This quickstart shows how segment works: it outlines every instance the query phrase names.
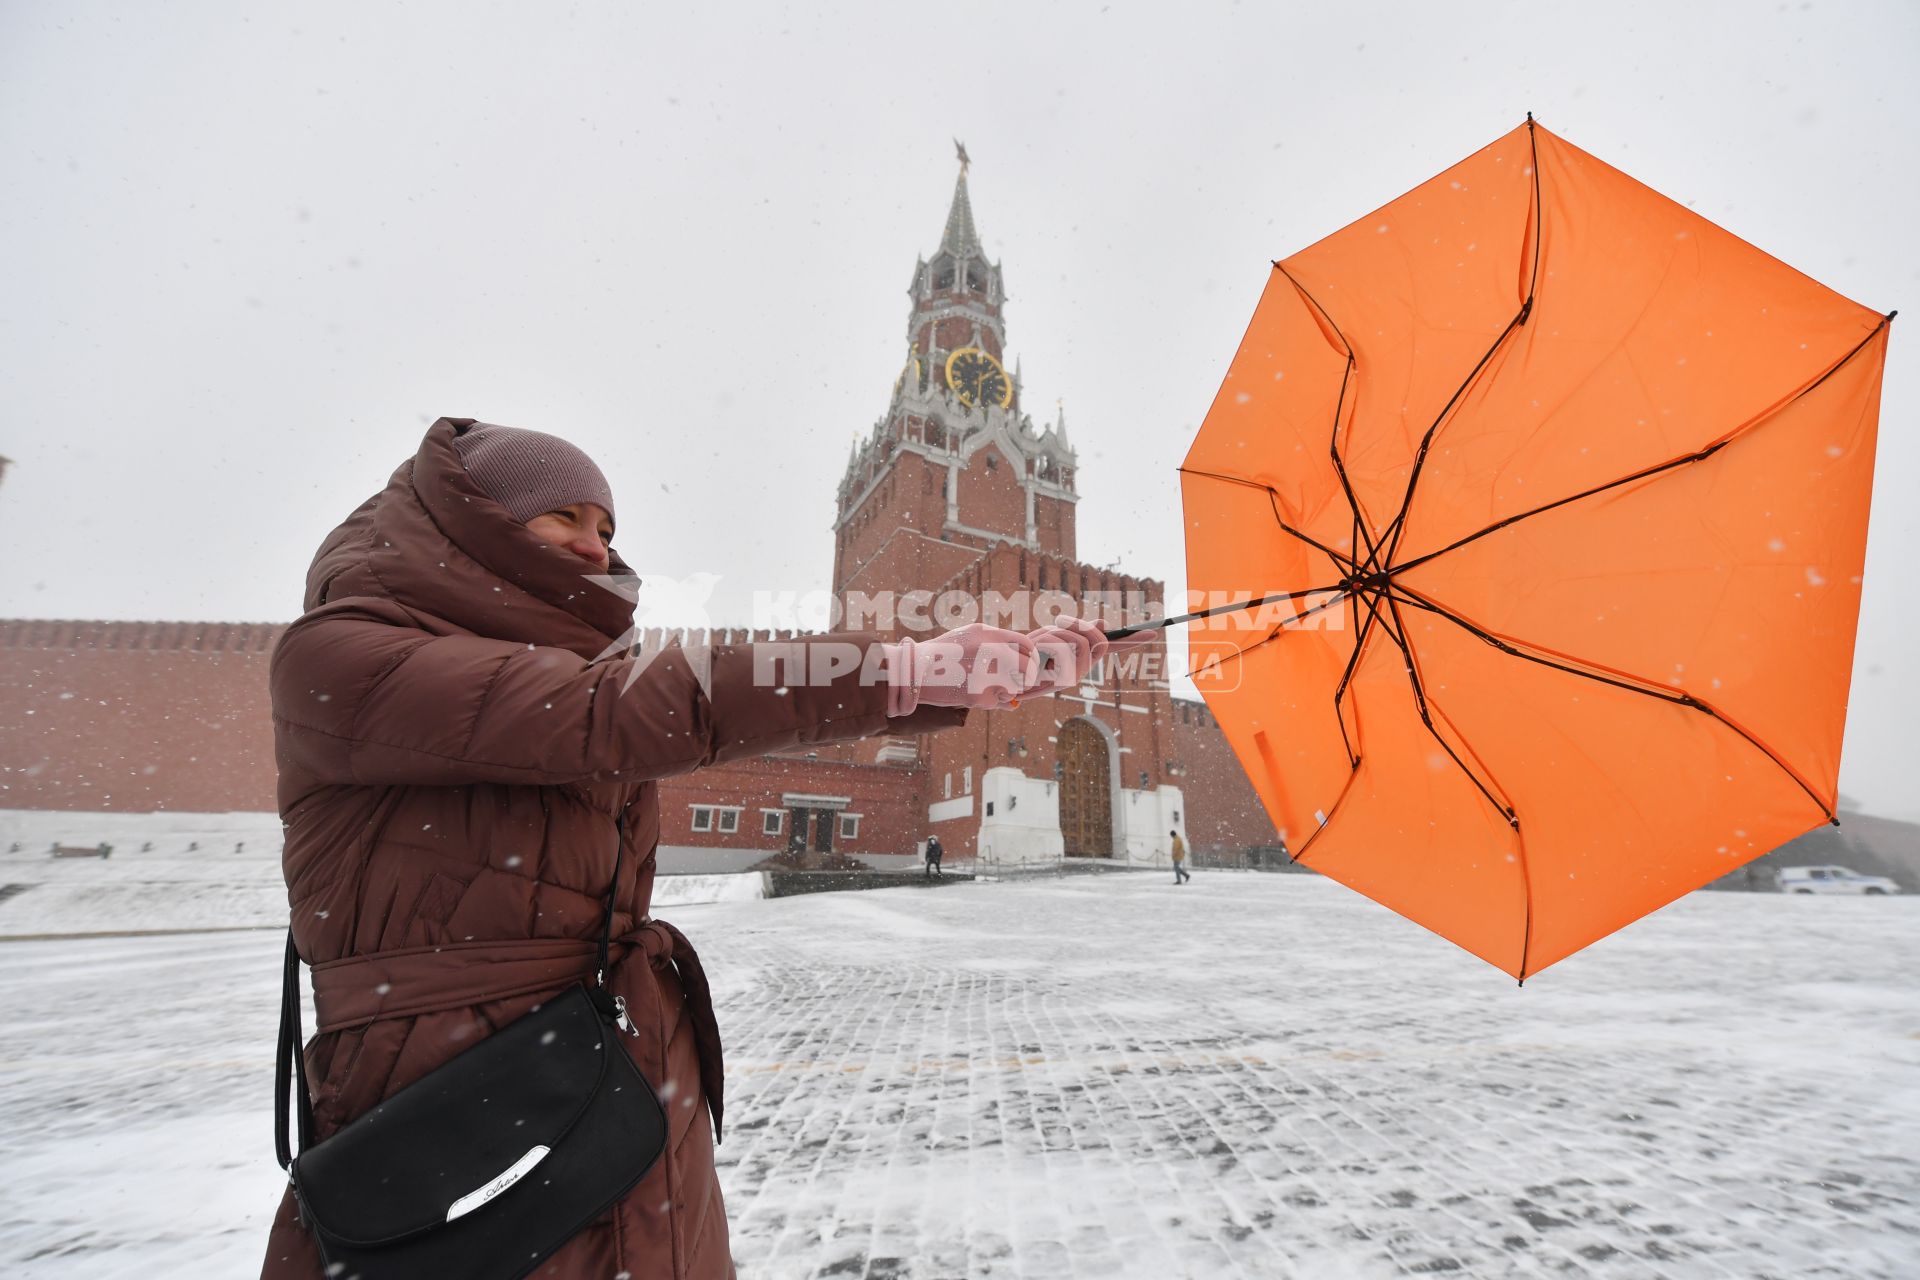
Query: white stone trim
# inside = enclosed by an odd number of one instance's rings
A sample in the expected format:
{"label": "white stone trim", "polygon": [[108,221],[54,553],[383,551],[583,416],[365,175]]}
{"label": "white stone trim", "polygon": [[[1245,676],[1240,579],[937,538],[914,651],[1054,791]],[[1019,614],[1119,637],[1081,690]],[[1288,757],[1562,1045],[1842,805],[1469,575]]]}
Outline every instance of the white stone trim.
{"label": "white stone trim", "polygon": [[834,796],[797,793],[783,793],[781,798],[783,803],[789,807],[832,808],[843,808],[852,802],[851,796]]}

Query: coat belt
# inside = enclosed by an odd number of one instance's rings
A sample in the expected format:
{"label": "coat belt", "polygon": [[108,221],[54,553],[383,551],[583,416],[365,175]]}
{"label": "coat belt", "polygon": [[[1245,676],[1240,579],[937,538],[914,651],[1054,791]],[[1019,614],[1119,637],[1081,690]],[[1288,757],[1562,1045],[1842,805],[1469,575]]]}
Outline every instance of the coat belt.
{"label": "coat belt", "polygon": [[[553,938],[475,941],[410,948],[348,957],[312,966],[313,991],[318,1033],[338,1032],[382,1020],[452,1010],[500,1000],[562,990],[578,981],[592,981],[597,951],[595,940]],[[648,920],[610,941],[608,985],[620,991],[623,963],[637,952],[654,969],[676,968],[687,999],[699,1059],[701,1080],[719,1136],[723,1081],[721,1044],[708,981],[693,946],[677,928],[661,920]]]}

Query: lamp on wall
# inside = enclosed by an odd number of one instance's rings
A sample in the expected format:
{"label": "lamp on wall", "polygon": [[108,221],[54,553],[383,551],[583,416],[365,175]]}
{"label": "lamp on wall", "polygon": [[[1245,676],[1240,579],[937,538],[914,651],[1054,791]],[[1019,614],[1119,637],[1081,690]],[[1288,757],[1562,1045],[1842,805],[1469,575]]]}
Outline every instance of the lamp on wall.
{"label": "lamp on wall", "polygon": [[1025,758],[1030,754],[1024,740],[1024,736],[1009,739],[1007,743],[1007,752],[1009,757]]}

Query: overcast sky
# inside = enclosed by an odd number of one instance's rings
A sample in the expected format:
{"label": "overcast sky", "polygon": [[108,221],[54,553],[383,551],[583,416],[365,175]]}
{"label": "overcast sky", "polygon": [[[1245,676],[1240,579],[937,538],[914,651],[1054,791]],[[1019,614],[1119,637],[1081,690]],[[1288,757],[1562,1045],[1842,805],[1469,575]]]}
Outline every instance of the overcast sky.
{"label": "overcast sky", "polygon": [[[722,574],[719,604],[744,616],[750,590],[823,588],[831,567],[832,495],[852,438],[884,411],[902,356],[910,268],[937,243],[963,138],[981,237],[1006,271],[1009,341],[1036,417],[1063,401],[1081,460],[1080,554],[1185,588],[1174,469],[1210,400],[1275,259],[1315,241],[1513,128],[1525,114],[1869,307],[1920,309],[1920,7],[1910,3],[1219,5],[718,6],[401,4],[55,4],[8,0],[0,19],[0,450],[16,462],[0,490],[0,615],[40,617],[290,620],[305,566],[324,532],[381,483],[437,415],[472,416],[566,434],[600,459],[619,496],[622,551],[642,572]],[[1877,488],[1842,788],[1869,810],[1920,815],[1913,770],[1920,673],[1914,651],[1920,347],[1900,323],[1887,370]]]}

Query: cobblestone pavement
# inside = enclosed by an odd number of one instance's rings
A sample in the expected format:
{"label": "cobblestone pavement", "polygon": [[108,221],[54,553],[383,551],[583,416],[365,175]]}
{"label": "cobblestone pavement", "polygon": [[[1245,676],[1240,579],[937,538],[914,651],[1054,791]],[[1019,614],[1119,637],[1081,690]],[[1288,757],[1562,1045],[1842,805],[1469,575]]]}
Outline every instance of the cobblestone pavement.
{"label": "cobblestone pavement", "polygon": [[[1920,1259],[1920,901],[1698,894],[1528,981],[1526,988],[1347,891],[1311,877],[1203,872],[1179,890],[1156,875],[1106,875],[680,908],[672,913],[706,957],[728,1042],[729,1132],[719,1154],[742,1277],[1257,1277],[1278,1276],[1915,1277]],[[0,1276],[253,1276],[283,1179],[271,1160],[269,1084],[281,935],[266,932],[0,944]]]}
{"label": "cobblestone pavement", "polygon": [[1152,875],[778,901],[757,912],[684,920],[711,958],[729,1041],[730,1132],[721,1153],[742,1276],[1814,1276],[1920,1276],[1920,903],[1699,894],[1517,988],[1508,978],[1341,888],[1309,877],[1216,873],[1177,890]]}

